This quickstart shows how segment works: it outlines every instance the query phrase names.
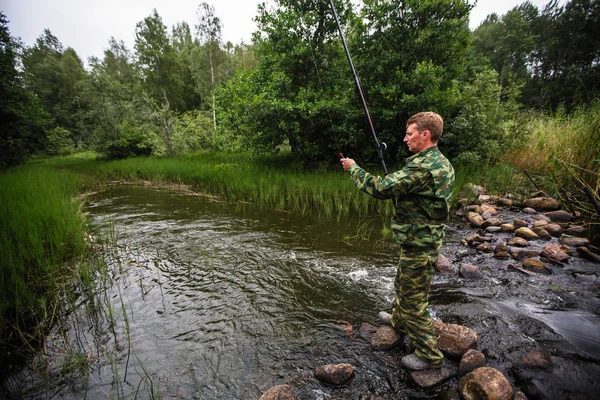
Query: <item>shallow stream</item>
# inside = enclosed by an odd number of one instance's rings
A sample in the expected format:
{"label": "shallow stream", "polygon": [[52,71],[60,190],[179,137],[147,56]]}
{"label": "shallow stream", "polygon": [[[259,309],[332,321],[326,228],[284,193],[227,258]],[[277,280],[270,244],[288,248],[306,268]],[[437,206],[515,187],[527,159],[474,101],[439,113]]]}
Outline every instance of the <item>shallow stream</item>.
{"label": "shallow stream", "polygon": [[[377,220],[339,221],[275,211],[266,212],[245,204],[230,204],[186,192],[129,185],[113,185],[89,197],[87,210],[95,223],[117,237],[118,248],[105,253],[109,267],[92,300],[82,295],[68,321],[70,341],[93,361],[92,369],[79,383],[67,382],[43,393],[32,389],[28,396],[73,399],[130,398],[255,399],[275,384],[290,383],[301,399],[423,399],[447,396],[456,379],[428,392],[417,388],[397,363],[407,349],[375,353],[358,329],[364,322],[378,326],[377,311],[388,309],[392,300],[396,258],[389,247],[381,247]],[[479,265],[486,279],[471,282],[454,275],[435,276],[431,293],[431,307],[434,318],[471,327],[479,334],[478,348],[488,354],[488,364],[503,371],[515,388],[523,390],[532,398],[598,398],[600,391],[600,310],[598,265],[575,258],[565,266],[553,266],[554,274],[541,278],[525,275],[508,267],[516,260],[501,261],[459,243],[471,230],[460,222],[450,224],[442,252],[456,265],[462,261]],[[348,362],[356,368],[354,380],[339,389],[315,381],[311,372],[320,365]],[[513,363],[528,350],[547,349],[555,366],[550,370],[516,372]],[[345,235],[371,231],[371,241],[343,241]],[[505,221],[517,215],[503,210]]]}

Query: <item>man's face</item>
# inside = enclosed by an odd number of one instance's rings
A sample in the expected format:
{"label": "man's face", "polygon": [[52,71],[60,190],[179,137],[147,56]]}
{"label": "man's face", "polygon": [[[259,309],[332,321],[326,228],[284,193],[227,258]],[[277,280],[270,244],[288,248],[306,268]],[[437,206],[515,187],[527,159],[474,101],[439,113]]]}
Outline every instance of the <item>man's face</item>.
{"label": "man's face", "polygon": [[412,124],[407,127],[406,134],[403,141],[405,143],[408,145],[408,150],[413,153],[417,153],[424,149],[426,140],[427,132],[429,131],[425,131],[419,132],[416,124]]}

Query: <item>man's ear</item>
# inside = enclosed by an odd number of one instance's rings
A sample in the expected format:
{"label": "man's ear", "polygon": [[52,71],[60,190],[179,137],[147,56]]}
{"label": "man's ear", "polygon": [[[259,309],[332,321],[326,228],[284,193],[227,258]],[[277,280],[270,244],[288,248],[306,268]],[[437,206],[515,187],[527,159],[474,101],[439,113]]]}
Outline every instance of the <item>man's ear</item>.
{"label": "man's ear", "polygon": [[426,129],[421,132],[421,134],[425,135],[425,140],[431,140],[431,133],[430,131]]}

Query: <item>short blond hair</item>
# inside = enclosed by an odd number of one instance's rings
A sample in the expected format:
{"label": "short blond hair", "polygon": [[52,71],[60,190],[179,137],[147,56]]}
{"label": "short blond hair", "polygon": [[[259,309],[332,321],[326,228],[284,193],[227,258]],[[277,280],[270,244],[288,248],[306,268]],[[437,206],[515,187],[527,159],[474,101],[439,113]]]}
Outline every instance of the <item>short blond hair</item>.
{"label": "short blond hair", "polygon": [[437,143],[442,134],[443,130],[443,118],[438,114],[434,112],[421,112],[416,114],[409,118],[406,124],[407,129],[412,124],[417,124],[417,129],[421,132],[425,130],[429,130],[431,134],[431,138],[432,142]]}

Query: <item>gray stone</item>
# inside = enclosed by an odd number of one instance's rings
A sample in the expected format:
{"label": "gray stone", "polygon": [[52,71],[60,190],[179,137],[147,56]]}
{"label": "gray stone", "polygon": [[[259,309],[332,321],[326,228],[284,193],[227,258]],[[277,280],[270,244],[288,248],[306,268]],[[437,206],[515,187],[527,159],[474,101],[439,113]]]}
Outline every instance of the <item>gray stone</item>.
{"label": "gray stone", "polygon": [[315,377],[319,380],[326,383],[337,386],[342,385],[349,381],[352,377],[354,373],[354,368],[351,364],[345,363],[338,364],[330,364],[323,366],[318,367],[315,371]]}
{"label": "gray stone", "polygon": [[419,371],[413,371],[409,374],[411,378],[417,386],[423,389],[431,389],[436,387],[440,385],[456,375],[457,371],[456,367],[449,363],[445,363],[443,367],[439,369],[431,369]]}
{"label": "gray stone", "polygon": [[502,231],[502,228],[499,226],[488,226],[485,230],[486,233],[497,233]]}

